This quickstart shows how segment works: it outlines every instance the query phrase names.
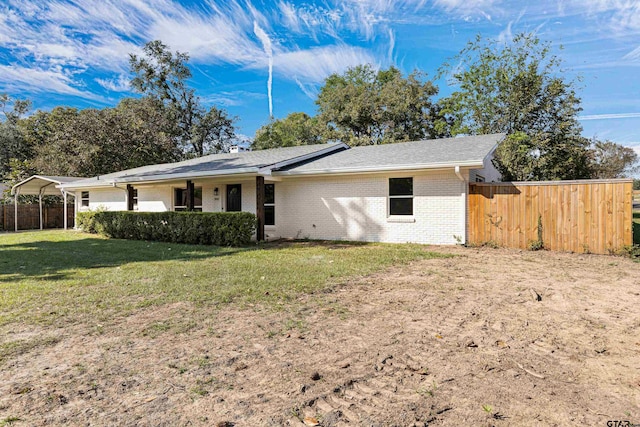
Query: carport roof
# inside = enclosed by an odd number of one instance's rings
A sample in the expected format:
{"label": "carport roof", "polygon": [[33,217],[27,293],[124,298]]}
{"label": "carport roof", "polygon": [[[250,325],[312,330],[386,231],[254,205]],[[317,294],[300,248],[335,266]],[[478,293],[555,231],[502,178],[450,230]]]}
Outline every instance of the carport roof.
{"label": "carport roof", "polygon": [[39,195],[41,190],[43,195],[60,195],[61,193],[60,189],[56,188],[56,185],[77,181],[86,178],[76,177],[52,176],[34,175],[13,186],[10,193],[15,194],[17,189],[21,195]]}

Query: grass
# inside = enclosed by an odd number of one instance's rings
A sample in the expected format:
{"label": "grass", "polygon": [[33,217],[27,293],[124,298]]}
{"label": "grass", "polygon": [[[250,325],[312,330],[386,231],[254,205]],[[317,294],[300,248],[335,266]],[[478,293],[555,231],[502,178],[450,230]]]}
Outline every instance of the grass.
{"label": "grass", "polygon": [[[186,301],[198,305],[219,306],[231,303],[262,303],[276,307],[305,293],[319,292],[349,277],[369,274],[394,264],[403,264],[413,260],[445,256],[425,250],[421,245],[353,244],[330,242],[301,242],[256,245],[243,248],[227,248],[107,239],[83,233],[57,230],[0,235],[0,326],[15,322],[44,325],[93,321],[98,324],[115,316],[125,315],[138,308]],[[157,324],[144,332],[153,335],[162,331],[167,325]],[[6,348],[0,350],[0,354],[22,348],[19,344],[5,343]]]}

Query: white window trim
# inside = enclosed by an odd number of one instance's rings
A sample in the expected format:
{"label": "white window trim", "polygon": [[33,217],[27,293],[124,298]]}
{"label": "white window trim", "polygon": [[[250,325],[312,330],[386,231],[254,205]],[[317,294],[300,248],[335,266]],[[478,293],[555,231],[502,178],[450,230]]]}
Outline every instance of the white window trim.
{"label": "white window trim", "polygon": [[[80,203],[80,207],[84,208],[88,208],[90,205],[90,192],[88,191],[83,191],[81,192]],[[84,196],[85,192],[86,194],[86,199]],[[86,200],[86,205],[84,204],[85,202]]]}

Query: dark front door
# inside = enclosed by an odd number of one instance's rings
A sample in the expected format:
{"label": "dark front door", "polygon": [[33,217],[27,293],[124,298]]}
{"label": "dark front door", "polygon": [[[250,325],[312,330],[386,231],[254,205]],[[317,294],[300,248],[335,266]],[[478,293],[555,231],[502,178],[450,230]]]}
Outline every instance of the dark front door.
{"label": "dark front door", "polygon": [[236,184],[232,185],[227,185],[227,189],[226,206],[227,212],[237,212],[241,211],[241,184]]}

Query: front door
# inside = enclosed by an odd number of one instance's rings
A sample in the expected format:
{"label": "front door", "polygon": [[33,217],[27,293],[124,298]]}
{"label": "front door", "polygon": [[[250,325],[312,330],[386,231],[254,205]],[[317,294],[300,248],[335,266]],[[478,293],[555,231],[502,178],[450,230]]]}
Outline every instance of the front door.
{"label": "front door", "polygon": [[237,212],[241,211],[241,184],[235,184],[231,185],[227,185],[227,189],[226,206],[227,212]]}

